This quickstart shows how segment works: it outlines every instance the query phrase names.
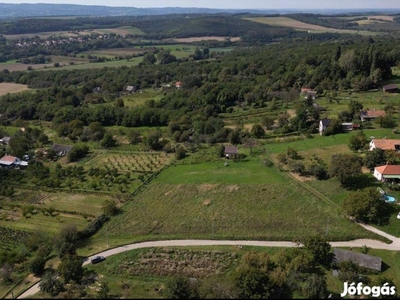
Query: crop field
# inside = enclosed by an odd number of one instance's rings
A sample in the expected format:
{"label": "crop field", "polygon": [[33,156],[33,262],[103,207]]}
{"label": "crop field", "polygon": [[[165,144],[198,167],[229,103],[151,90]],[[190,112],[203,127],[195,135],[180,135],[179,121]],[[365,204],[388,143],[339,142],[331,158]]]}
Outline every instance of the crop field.
{"label": "crop field", "polygon": [[244,18],[244,19],[269,25],[274,26],[278,26],[289,27],[297,30],[308,31],[315,33],[324,32],[332,32],[345,33],[356,34],[375,35],[379,33],[365,31],[340,29],[324,27],[319,25],[310,24],[299,21],[286,17],[255,17],[253,18]]}
{"label": "crop field", "polygon": [[133,107],[142,106],[149,100],[153,100],[158,101],[163,97],[161,89],[159,90],[149,89],[145,89],[140,92],[136,92],[122,97],[124,101],[124,106],[129,107]]}
{"label": "crop field", "polygon": [[118,172],[125,173],[129,172],[134,173],[151,173],[159,170],[167,164],[169,164],[173,156],[167,154],[163,152],[149,153],[120,153],[104,152],[96,155],[95,157],[84,164],[85,168],[93,166],[102,166],[107,165],[107,166],[116,168]]}
{"label": "crop field", "polygon": [[19,93],[19,92],[31,90],[31,89],[26,86],[27,85],[11,83],[6,83],[2,82],[4,83],[0,83],[0,96],[4,95],[8,93]]}
{"label": "crop field", "polygon": [[124,27],[111,28],[97,29],[93,29],[93,30],[88,32],[88,33],[93,32],[101,34],[107,34],[112,33],[123,36],[130,34],[138,35],[142,35],[145,33],[138,28],[129,26],[122,26]]}

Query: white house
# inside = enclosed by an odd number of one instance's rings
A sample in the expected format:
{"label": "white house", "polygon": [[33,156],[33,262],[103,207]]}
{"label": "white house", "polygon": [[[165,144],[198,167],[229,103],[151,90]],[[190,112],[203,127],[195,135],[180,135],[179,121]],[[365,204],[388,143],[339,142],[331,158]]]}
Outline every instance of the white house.
{"label": "white house", "polygon": [[395,179],[400,180],[400,165],[382,165],[384,166],[379,166],[374,168],[374,177],[378,179],[380,181],[393,180]]}
{"label": "white house", "polygon": [[332,120],[330,119],[321,119],[319,123],[319,132],[321,136],[323,133],[330,124]]}
{"label": "white house", "polygon": [[24,161],[21,160],[17,157],[6,155],[7,156],[3,156],[0,160],[0,167],[5,168],[26,167],[28,166],[28,162]]}
{"label": "white house", "polygon": [[370,143],[369,144],[369,150],[371,151],[377,148],[384,150],[393,150],[397,151],[400,150],[400,140],[390,139],[385,139],[372,139]]}

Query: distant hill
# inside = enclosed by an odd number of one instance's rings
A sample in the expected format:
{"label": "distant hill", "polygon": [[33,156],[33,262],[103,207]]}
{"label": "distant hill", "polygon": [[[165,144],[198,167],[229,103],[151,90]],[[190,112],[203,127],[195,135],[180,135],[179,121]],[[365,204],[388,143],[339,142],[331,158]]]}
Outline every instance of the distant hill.
{"label": "distant hill", "polygon": [[392,14],[396,13],[400,13],[400,9],[381,9],[370,10],[366,9],[362,10],[337,9],[311,10],[306,11],[301,9],[271,10],[245,9],[220,9],[198,8],[169,7],[159,8],[116,7],[85,5],[59,4],[10,4],[0,3],[0,18],[4,19],[11,18],[37,17],[54,16],[129,16],[152,15],[181,14],[201,13],[205,14],[226,13],[234,14],[241,13],[264,14],[270,15],[275,14],[304,13],[334,14],[351,13],[371,13],[375,12]]}

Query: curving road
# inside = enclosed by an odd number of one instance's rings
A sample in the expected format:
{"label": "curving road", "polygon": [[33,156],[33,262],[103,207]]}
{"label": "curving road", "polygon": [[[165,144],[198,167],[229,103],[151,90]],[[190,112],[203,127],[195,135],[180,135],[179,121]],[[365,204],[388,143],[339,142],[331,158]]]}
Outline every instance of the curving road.
{"label": "curving road", "polygon": [[[275,247],[295,247],[302,246],[292,242],[282,241],[247,241],[217,240],[166,240],[162,241],[153,241],[149,242],[135,243],[107,250],[97,254],[102,256],[107,257],[120,253],[136,249],[155,247],[189,246],[206,246],[227,245],[250,246]],[[365,245],[370,248],[398,251],[400,250],[400,238],[393,236],[366,224],[359,223],[359,225],[370,231],[380,235],[392,241],[391,245],[380,241],[368,239],[359,239],[350,241],[336,242],[330,242],[332,247],[361,247]],[[40,291],[38,282],[19,296],[16,299],[20,299],[32,296]],[[86,265],[90,263],[90,259],[82,264]]]}

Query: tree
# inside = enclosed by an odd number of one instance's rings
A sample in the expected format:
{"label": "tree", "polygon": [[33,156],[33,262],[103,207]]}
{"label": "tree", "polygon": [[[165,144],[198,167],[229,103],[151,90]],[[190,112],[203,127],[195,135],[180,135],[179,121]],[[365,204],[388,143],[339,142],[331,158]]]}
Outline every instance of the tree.
{"label": "tree", "polygon": [[42,291],[49,294],[54,297],[63,291],[63,286],[61,282],[58,278],[58,277],[57,273],[53,270],[51,270],[46,272],[43,276],[41,281],[39,285],[41,291]]}
{"label": "tree", "polygon": [[175,156],[177,160],[181,160],[181,159],[185,158],[186,154],[186,152],[184,148],[180,146],[177,146],[175,150]]}
{"label": "tree", "polygon": [[135,130],[129,130],[127,134],[128,142],[131,144],[137,144],[139,143],[141,139],[141,135],[139,131]]}
{"label": "tree", "polygon": [[352,192],[344,199],[343,204],[343,208],[346,213],[347,214],[358,219],[369,223],[372,222],[376,222],[382,218],[384,219],[387,213],[387,203],[381,200],[381,195],[376,189],[371,187],[365,189]]}
{"label": "tree", "polygon": [[86,156],[89,151],[89,147],[86,145],[76,145],[68,152],[67,157],[68,162],[74,162]]}
{"label": "tree", "polygon": [[349,141],[349,149],[355,152],[359,150],[363,150],[368,143],[367,137],[363,131],[357,131],[357,133],[351,136],[350,140]]}
{"label": "tree", "polygon": [[78,230],[76,226],[77,225],[70,224],[62,227],[60,231],[54,238],[54,246],[55,248],[58,252],[61,259],[64,255],[69,254],[76,254],[76,250],[77,246],[76,245],[78,237]]}
{"label": "tree", "polygon": [[162,136],[162,134],[160,130],[156,130],[152,132],[148,135],[147,140],[147,142],[146,140],[148,146],[153,150],[157,150],[161,148],[160,140]]}
{"label": "tree", "polygon": [[109,291],[110,293],[110,289],[107,282],[101,282],[100,285],[100,287],[97,293],[97,299],[108,299],[110,298]]}
{"label": "tree", "polygon": [[267,299],[272,293],[274,286],[269,273],[272,269],[272,265],[269,256],[265,253],[248,252],[243,257],[241,262],[233,274],[233,280],[239,292],[239,297],[242,299],[252,299],[256,298],[260,299],[263,298]]}
{"label": "tree", "polygon": [[376,148],[371,151],[368,151],[364,159],[364,163],[367,168],[372,171],[377,166],[379,166],[385,164],[385,151],[379,148]]}
{"label": "tree", "polygon": [[143,57],[143,62],[144,64],[148,64],[153,65],[157,60],[157,58],[153,55],[155,54],[150,53],[146,53]]}
{"label": "tree", "polygon": [[6,263],[0,268],[0,277],[3,281],[8,283],[13,282],[14,279],[13,278],[14,267],[12,264]]}
{"label": "tree", "polygon": [[361,174],[362,163],[362,159],[356,155],[342,154],[334,154],[331,158],[331,162],[329,168],[329,172],[330,176],[338,178],[341,184],[343,184],[350,178],[357,175]]}
{"label": "tree", "polygon": [[194,296],[198,293],[194,291],[188,278],[181,276],[176,276],[169,280],[166,285],[164,293],[164,297],[168,299],[193,299],[198,298]]}
{"label": "tree", "polygon": [[314,235],[316,236],[311,236],[307,237],[303,243],[304,244],[304,248],[312,254],[315,262],[321,265],[326,265],[329,263],[330,259],[329,253],[331,248],[331,246],[325,237],[324,237],[320,235]]}
{"label": "tree", "polygon": [[272,129],[275,121],[276,120],[272,117],[267,116],[262,119],[262,125],[264,125],[268,130]]}
{"label": "tree", "polygon": [[360,269],[358,265],[351,261],[343,261],[338,264],[339,269],[338,276],[338,277],[341,281],[346,282],[344,281],[351,282],[358,282],[359,280],[359,275]]}
{"label": "tree", "polygon": [[343,132],[341,122],[342,124],[341,120],[335,119],[333,120],[332,120],[328,127],[326,129],[323,133],[324,136],[328,136],[338,134]]}
{"label": "tree", "polygon": [[77,283],[80,283],[83,276],[84,271],[82,265],[82,260],[79,256],[75,255],[66,255],[62,258],[60,266],[58,268],[59,271],[61,276],[63,277],[65,282],[68,283],[72,280],[73,281]]}
{"label": "tree", "polygon": [[115,200],[106,200],[103,202],[102,209],[103,213],[108,216],[112,216],[117,214],[119,210],[117,206],[117,204]]}
{"label": "tree", "polygon": [[104,137],[100,144],[102,145],[100,146],[107,148],[111,148],[116,146],[117,142],[110,133],[106,133],[104,136]]}
{"label": "tree", "polygon": [[263,138],[265,135],[265,131],[263,127],[262,128],[261,124],[254,124],[251,129],[251,133],[254,137],[259,138]]}
{"label": "tree", "polygon": [[31,261],[29,265],[30,270],[35,276],[42,275],[43,271],[44,272],[46,260],[43,256],[35,256]]}
{"label": "tree", "polygon": [[322,276],[318,274],[312,274],[308,276],[302,287],[302,292],[306,299],[322,299],[326,298],[327,294],[327,285],[325,276]]}

